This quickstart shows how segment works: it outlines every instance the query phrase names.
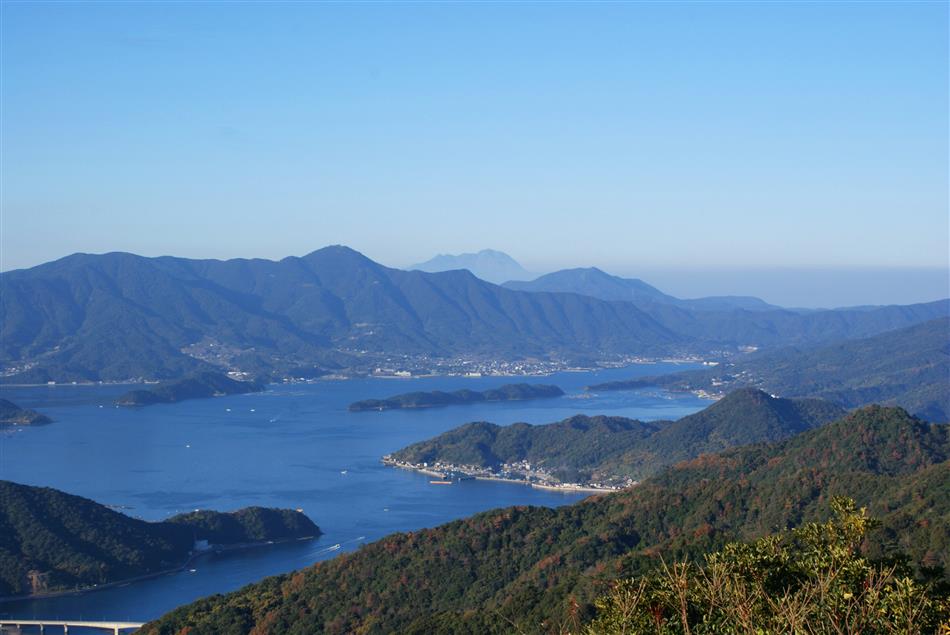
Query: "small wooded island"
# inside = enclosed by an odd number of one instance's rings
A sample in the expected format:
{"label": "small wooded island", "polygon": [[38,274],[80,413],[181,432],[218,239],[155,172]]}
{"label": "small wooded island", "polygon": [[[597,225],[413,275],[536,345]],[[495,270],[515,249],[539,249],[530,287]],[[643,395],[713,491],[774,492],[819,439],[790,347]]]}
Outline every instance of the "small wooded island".
{"label": "small wooded island", "polygon": [[126,393],[114,400],[117,406],[143,406],[160,403],[172,403],[188,399],[204,398],[258,392],[264,389],[264,383],[260,381],[239,381],[217,372],[203,372],[178,380],[164,383],[148,389],[138,389]]}
{"label": "small wooded island", "polygon": [[132,518],[91,500],[53,489],[0,481],[0,527],[4,528],[0,542],[0,597],[38,594],[78,590],[156,574],[183,567],[194,557],[206,552],[236,549],[275,542],[312,538],[321,535],[319,527],[300,511],[251,507],[232,512],[198,511],[179,515],[160,522],[148,522]]}
{"label": "small wooded island", "polygon": [[52,421],[49,417],[34,410],[20,407],[6,399],[0,399],[0,425],[37,425],[49,423]]}
{"label": "small wooded island", "polygon": [[403,393],[386,399],[370,399],[354,402],[348,407],[351,412],[378,410],[424,408],[485,402],[526,400],[564,396],[564,392],[558,386],[535,384],[519,383],[503,385],[499,388],[482,391],[474,391],[466,389],[451,392],[437,391]]}

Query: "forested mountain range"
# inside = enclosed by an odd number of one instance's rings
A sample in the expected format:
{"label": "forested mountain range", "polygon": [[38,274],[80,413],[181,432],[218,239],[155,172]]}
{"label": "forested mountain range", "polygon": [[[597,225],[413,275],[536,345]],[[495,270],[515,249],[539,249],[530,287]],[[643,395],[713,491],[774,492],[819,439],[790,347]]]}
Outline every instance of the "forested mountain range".
{"label": "forested mountain range", "polygon": [[389,269],[348,248],[337,246],[282,260],[194,260],[168,257],[148,258],[122,253],[98,255],[78,254],[29,269],[0,273],[0,362],[6,370],[3,381],[26,383],[79,380],[166,379],[216,367],[237,368],[265,374],[307,365],[335,369],[370,364],[381,355],[484,356],[519,359],[581,355],[590,360],[625,354],[667,355],[752,344],[762,346],[822,342],[877,333],[948,314],[948,302],[864,310],[817,312],[804,315],[789,311],[697,311],[661,304],[645,309],[628,302],[610,302],[578,294],[513,291],[482,281],[466,271],[430,273]]}
{"label": "forested mountain range", "polygon": [[543,275],[531,281],[512,280],[504,283],[504,287],[516,290],[539,292],[566,292],[589,296],[610,301],[624,301],[647,306],[658,304],[677,306],[681,308],[708,311],[727,311],[737,309],[753,311],[764,310],[780,310],[781,307],[769,304],[759,298],[748,296],[715,296],[693,299],[681,299],[667,294],[638,278],[624,278],[612,275],[594,267],[566,269]]}
{"label": "forested mountain range", "polygon": [[0,596],[17,595],[87,587],[158,572],[183,565],[197,540],[205,540],[214,545],[228,545],[319,536],[320,530],[309,518],[297,511],[252,507],[229,513],[202,511],[179,515],[162,522],[147,522],[129,517],[88,499],[53,489],[0,481]]}
{"label": "forested mountain range", "polygon": [[[641,311],[584,297],[511,292],[480,280],[467,271],[429,273],[388,269],[345,247],[327,247],[306,256],[278,261],[254,260],[205,261],[170,258],[147,258],[119,253],[96,256],[80,254],[31,269],[2,273],[0,358],[7,365],[28,360],[35,364],[29,375],[42,381],[41,368],[55,379],[104,379],[142,376],[172,379],[215,363],[279,368],[308,362],[338,367],[356,363],[363,352],[450,354],[468,352],[515,356],[546,355],[554,351],[667,350],[681,339]],[[182,352],[183,348],[204,343],[205,362]]]}
{"label": "forested mountain range", "polygon": [[787,397],[811,397],[825,399],[849,408],[874,403],[898,405],[930,421],[950,422],[950,318],[939,318],[924,323],[870,337],[814,348],[789,348],[756,354],[709,369],[591,386],[591,390],[629,389],[657,385],[676,390],[704,390],[712,392],[724,392],[743,386],[753,386]]}
{"label": "forested mountain range", "polygon": [[494,468],[523,461],[544,469],[563,482],[623,482],[629,479],[640,480],[680,461],[742,445],[777,441],[845,416],[845,410],[828,402],[811,399],[794,400],[774,398],[756,389],[739,389],[699,412],[674,421],[646,422],[620,417],[578,415],[557,423],[537,425],[523,423],[501,426],[485,422],[469,423],[427,440],[409,446],[392,454],[392,459],[409,464],[436,463]]}
{"label": "forested mountain range", "polygon": [[587,619],[592,598],[609,590],[612,580],[633,575],[682,557],[697,557],[736,539],[746,540],[780,531],[820,517],[832,496],[849,496],[883,521],[865,541],[868,556],[882,556],[894,549],[904,550],[918,565],[936,567],[943,576],[950,561],[950,438],[947,425],[932,425],[914,418],[901,409],[872,406],[850,414],[841,420],[770,445],[754,445],[702,457],[668,468],[633,488],[556,509],[521,507],[494,510],[432,529],[394,535],[306,570],[267,579],[234,593],[203,599],[174,611],[143,629],[145,634],[315,633],[471,633],[554,632],[574,614]]}

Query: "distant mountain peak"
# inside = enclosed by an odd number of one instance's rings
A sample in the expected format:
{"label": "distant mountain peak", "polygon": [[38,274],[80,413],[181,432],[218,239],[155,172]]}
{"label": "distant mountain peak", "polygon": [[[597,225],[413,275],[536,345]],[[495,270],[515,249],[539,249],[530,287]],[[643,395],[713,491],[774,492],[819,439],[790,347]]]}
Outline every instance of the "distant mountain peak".
{"label": "distant mountain peak", "polygon": [[479,256],[483,256],[502,257],[510,260],[513,262],[515,262],[509,255],[504,252],[497,250],[487,248],[481,250],[474,255]]}
{"label": "distant mountain peak", "polygon": [[523,268],[519,263],[506,253],[491,249],[483,249],[477,253],[449,254],[440,254],[425,262],[414,265],[408,268],[432,273],[453,270],[464,269],[469,271],[483,280],[497,284],[513,280],[529,280],[536,276]]}
{"label": "distant mountain peak", "polygon": [[334,256],[357,257],[361,259],[368,259],[364,254],[348,246],[336,244],[337,245],[329,245],[315,250],[302,257],[308,259],[316,257]]}
{"label": "distant mountain peak", "polygon": [[718,296],[684,300],[667,294],[638,278],[624,278],[610,274],[596,267],[564,269],[547,274],[530,281],[521,281],[513,280],[504,284],[512,290],[575,293],[610,301],[621,301],[632,302],[641,306],[666,305],[695,310],[723,311],[742,310],[770,310],[780,308],[768,304],[757,298],[738,296]]}
{"label": "distant mountain peak", "polygon": [[730,403],[768,403],[780,399],[760,389],[752,387],[745,387],[734,390],[726,395],[714,405],[720,405]]}
{"label": "distant mountain peak", "polygon": [[562,269],[539,277],[529,282],[512,281],[503,285],[514,290],[576,293],[610,301],[624,301],[672,304],[679,301],[641,280],[636,278],[625,279],[608,273],[596,267]]}

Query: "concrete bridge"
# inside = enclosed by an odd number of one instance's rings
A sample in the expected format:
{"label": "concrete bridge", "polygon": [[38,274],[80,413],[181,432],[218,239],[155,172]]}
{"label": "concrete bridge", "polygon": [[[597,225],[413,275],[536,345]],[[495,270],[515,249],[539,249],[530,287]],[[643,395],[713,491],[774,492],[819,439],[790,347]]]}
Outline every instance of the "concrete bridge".
{"label": "concrete bridge", "polygon": [[57,632],[61,629],[64,634],[69,634],[69,627],[89,629],[95,629],[113,633],[115,635],[128,631],[133,631],[141,627],[144,623],[132,622],[65,620],[37,620],[15,619],[0,619],[0,635],[12,634],[19,635],[25,632],[37,632],[45,635],[47,627],[53,629]]}

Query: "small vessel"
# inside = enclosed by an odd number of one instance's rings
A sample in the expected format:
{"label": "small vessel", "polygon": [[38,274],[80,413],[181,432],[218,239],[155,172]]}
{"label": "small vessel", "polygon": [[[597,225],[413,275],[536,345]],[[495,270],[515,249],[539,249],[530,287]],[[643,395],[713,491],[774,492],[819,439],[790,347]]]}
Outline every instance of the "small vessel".
{"label": "small vessel", "polygon": [[454,481],[448,480],[430,480],[430,484],[443,485],[452,485]]}
{"label": "small vessel", "polygon": [[341,548],[341,544],[336,544],[329,547],[328,546],[328,550],[338,550]]}
{"label": "small vessel", "polygon": [[349,471],[345,469],[340,471],[341,475],[346,475],[348,472]]}
{"label": "small vessel", "polygon": [[191,568],[190,570],[189,568],[189,573],[196,573],[197,569]]}

